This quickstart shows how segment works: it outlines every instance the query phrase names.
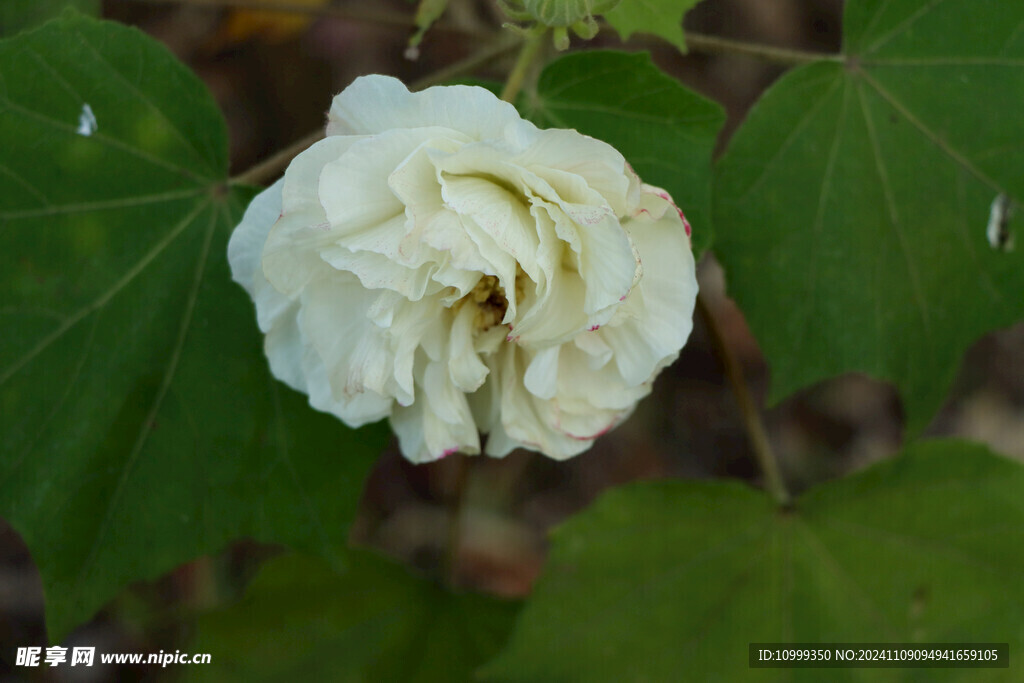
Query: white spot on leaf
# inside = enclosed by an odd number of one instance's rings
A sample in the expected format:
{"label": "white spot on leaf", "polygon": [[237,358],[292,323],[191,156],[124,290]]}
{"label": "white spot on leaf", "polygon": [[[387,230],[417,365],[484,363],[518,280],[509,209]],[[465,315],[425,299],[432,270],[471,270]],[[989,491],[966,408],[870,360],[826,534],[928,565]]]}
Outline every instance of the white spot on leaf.
{"label": "white spot on leaf", "polygon": [[996,196],[991,205],[989,221],[986,230],[986,235],[990,246],[994,249],[1002,251],[1012,251],[1014,247],[1014,236],[1010,228],[1010,222],[1014,214],[1015,206],[1011,199],[1004,192]]}
{"label": "white spot on leaf", "polygon": [[92,135],[97,130],[98,124],[95,116],[89,104],[87,103],[83,105],[79,119],[79,123],[76,132],[80,135],[88,137]]}

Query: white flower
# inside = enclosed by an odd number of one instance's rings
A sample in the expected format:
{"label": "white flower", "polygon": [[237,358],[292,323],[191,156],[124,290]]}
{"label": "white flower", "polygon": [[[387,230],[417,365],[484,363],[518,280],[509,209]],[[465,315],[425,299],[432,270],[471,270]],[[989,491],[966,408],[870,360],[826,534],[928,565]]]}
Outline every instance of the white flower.
{"label": "white flower", "polygon": [[690,332],[697,286],[687,224],[664,191],[642,184],[620,153],[604,143],[571,130],[539,130],[485,89],[465,86],[437,87],[413,94],[392,77],[361,77],[333,100],[326,137],[295,158],[282,179],[255,198],[231,238],[228,253],[234,278],[253,296],[272,372],[291,387],[308,394],[313,408],[332,413],[354,427],[389,416],[406,458],[418,463],[454,452],[480,453],[480,432],[487,434],[485,453],[500,457],[520,446],[563,460],[587,449],[597,437],[621,422],[650,390],[656,373],[675,359]]}

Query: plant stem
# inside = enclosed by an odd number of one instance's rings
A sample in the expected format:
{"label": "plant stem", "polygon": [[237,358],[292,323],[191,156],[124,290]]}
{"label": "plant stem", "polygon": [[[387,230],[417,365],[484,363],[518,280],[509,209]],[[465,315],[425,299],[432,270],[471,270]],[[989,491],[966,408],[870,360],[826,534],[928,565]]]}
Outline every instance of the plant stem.
{"label": "plant stem", "polygon": [[[327,4],[316,5],[291,3],[286,0],[120,0],[130,4],[174,4],[195,7],[217,9],[231,8],[235,9],[265,11],[289,14],[308,15],[314,17],[323,17],[411,29],[415,24],[413,15],[395,12],[367,6],[369,3],[353,3],[343,6]],[[441,22],[435,22],[431,27],[431,31],[457,33],[484,39],[478,32]]]}
{"label": "plant stem", "polygon": [[698,296],[696,308],[708,332],[717,356],[722,363],[736,399],[755,456],[764,475],[766,487],[779,505],[783,507],[790,505],[791,498],[779,469],[776,458],[770,444],[760,413],[753,400],[740,365],[724,337],[714,317],[701,296]]}
{"label": "plant stem", "polygon": [[444,570],[444,575],[449,585],[454,588],[458,586],[459,573],[459,551],[461,546],[462,516],[465,493],[469,477],[470,461],[471,456],[459,453],[454,455],[457,460],[454,464],[456,468],[452,492],[448,501],[448,520],[447,537]]}
{"label": "plant stem", "polygon": [[461,60],[455,62],[413,82],[409,85],[411,90],[418,90],[450,80],[461,75],[469,73],[498,57],[518,45],[521,40],[518,36],[506,37],[502,40],[494,40],[487,46]]}
{"label": "plant stem", "polygon": [[[263,184],[281,173],[296,155],[324,137],[324,129],[320,127],[292,144],[230,179],[231,184]],[[473,54],[448,66],[442,68],[410,84],[410,90],[419,90],[472,71],[509,50],[519,43],[518,37],[495,42]]]}
{"label": "plant stem", "polygon": [[782,48],[690,32],[686,32],[685,36],[687,47],[694,51],[715,54],[738,54],[784,64],[800,64],[820,61],[845,62],[846,56],[835,53],[821,53]]}
{"label": "plant stem", "polygon": [[321,127],[288,146],[229,180],[233,184],[250,184],[254,185],[263,184],[281,173],[288,165],[294,157],[324,137],[324,131]]}
{"label": "plant stem", "polygon": [[[120,0],[124,2],[139,4],[174,4],[214,8],[231,8],[268,11],[291,14],[303,14],[318,17],[326,17],[407,28],[414,26],[414,16],[355,4],[340,6],[326,4],[317,6],[290,3],[285,0]],[[844,55],[832,53],[818,53],[771,46],[691,32],[685,34],[687,46],[694,51],[715,54],[740,54],[786,64],[797,64],[818,61],[842,62],[846,59]],[[459,33],[486,40],[490,37],[458,26],[446,24],[442,21],[432,24],[431,31]]]}
{"label": "plant stem", "polygon": [[500,98],[512,104],[522,88],[526,77],[533,65],[542,45],[542,42],[547,34],[546,29],[531,32],[523,43],[517,59],[501,93]]}

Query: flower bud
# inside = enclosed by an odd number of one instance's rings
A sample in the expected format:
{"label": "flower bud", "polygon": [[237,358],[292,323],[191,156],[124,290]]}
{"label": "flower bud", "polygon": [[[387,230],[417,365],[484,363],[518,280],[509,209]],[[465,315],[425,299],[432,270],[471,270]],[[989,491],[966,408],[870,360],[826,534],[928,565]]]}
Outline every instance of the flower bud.
{"label": "flower bud", "polygon": [[605,13],[616,6],[620,0],[501,0],[500,3],[505,12],[511,17],[519,21],[533,21],[541,25],[557,29],[572,27],[576,33],[582,37],[587,29],[582,32],[576,27],[596,27],[593,16]]}

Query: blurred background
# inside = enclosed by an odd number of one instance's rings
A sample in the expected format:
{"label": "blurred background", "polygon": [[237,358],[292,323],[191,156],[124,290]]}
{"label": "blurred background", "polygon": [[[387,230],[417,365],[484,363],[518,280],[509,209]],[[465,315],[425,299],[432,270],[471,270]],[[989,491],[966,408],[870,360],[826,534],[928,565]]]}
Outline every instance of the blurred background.
{"label": "blurred background", "polygon": [[[376,548],[428,575],[438,575],[444,560],[451,509],[461,505],[462,523],[457,575],[460,586],[505,596],[527,595],[544,562],[547,530],[586,505],[605,489],[631,480],[670,477],[743,479],[760,486],[760,478],[731,389],[701,319],[678,361],[663,372],[632,418],[596,443],[591,451],[562,464],[533,453],[517,452],[502,460],[454,457],[432,465],[410,466],[392,444],[383,454],[368,482],[352,537],[354,544]],[[416,5],[402,0],[330,2],[326,0],[277,0],[262,5],[291,12],[252,9],[242,0],[104,0],[102,16],[136,26],[164,43],[205,81],[228,119],[233,170],[238,173],[322,126],[331,97],[360,74],[388,73],[410,84],[497,41],[503,18],[493,0],[450,0],[446,13],[425,36],[414,61],[406,55]],[[891,387],[861,375],[846,375],[806,390],[765,411],[767,429],[793,493],[890,455],[900,448],[903,422],[900,401]],[[237,598],[262,561],[281,549],[242,540],[221,553],[184,565],[156,582],[135,586],[70,636],[65,645],[92,645],[105,652],[172,652],[188,643],[191,613]],[[987,443],[1001,453],[1024,459],[1024,325],[982,338],[967,355],[950,398],[927,430],[927,435],[957,435]],[[17,534],[0,521],[0,681],[28,674],[34,680],[162,680],[174,678],[175,669],[112,667],[13,669],[16,646],[45,645],[42,587],[35,566]],[[811,51],[838,51],[843,0],[705,0],[686,16],[687,31]],[[757,97],[782,73],[783,67],[742,56],[693,52],[685,56],[663,42],[638,35],[623,45],[611,31],[602,31],[595,42],[605,47],[650,51],[658,65],[683,83],[726,106],[728,120],[719,143],[720,151]],[[728,298],[723,273],[709,253],[698,266],[703,297],[737,358],[758,401],[765,395],[772,375],[741,315]],[[506,54],[479,68],[473,75],[502,81],[512,57]],[[463,495],[455,494],[464,477]]]}

